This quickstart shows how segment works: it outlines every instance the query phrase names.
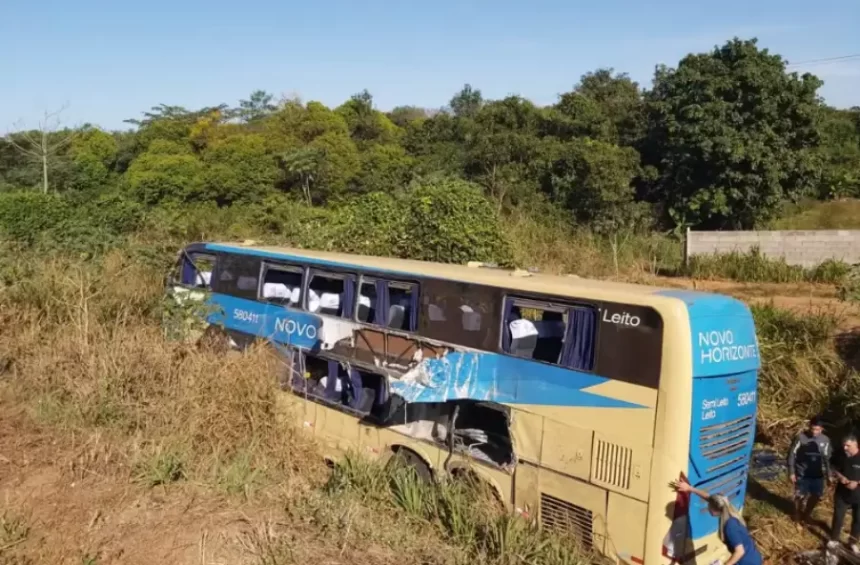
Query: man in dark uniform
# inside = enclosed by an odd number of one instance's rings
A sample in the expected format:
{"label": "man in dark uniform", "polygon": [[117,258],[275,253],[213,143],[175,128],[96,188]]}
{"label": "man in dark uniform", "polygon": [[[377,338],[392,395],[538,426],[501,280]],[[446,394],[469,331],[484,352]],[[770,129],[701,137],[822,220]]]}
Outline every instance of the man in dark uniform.
{"label": "man in dark uniform", "polygon": [[795,489],[794,499],[795,503],[795,510],[794,519],[798,530],[802,529],[802,522],[810,518],[814,509],[824,494],[825,484],[830,479],[830,462],[832,451],[830,440],[823,432],[822,422],[817,418],[812,418],[807,428],[796,437],[790,448],[787,462],[789,475]]}
{"label": "man in dark uniform", "polygon": [[834,499],[834,510],[829,547],[838,547],[846,513],[850,509],[852,513],[852,521],[849,540],[849,548],[856,555],[860,556],[860,548],[857,543],[860,538],[860,487],[860,449],[856,435],[850,434],[843,442],[844,456],[835,467],[834,473],[837,483]]}

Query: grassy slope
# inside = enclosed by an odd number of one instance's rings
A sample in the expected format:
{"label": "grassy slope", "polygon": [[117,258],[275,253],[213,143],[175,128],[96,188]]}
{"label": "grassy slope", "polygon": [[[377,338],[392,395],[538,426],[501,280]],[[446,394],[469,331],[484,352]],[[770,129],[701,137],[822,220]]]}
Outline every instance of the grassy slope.
{"label": "grassy slope", "polygon": [[[156,314],[162,273],[125,253],[117,253],[98,266],[67,259],[33,261],[24,254],[8,254],[1,259],[13,285],[0,290],[0,413],[5,426],[31,429],[30,434],[0,433],[3,459],[15,472],[2,474],[0,489],[17,495],[5,499],[0,530],[0,564],[9,556],[42,560],[46,538],[57,561],[77,562],[96,554],[99,562],[110,562],[119,547],[151,547],[171,553],[173,563],[201,563],[206,543],[227,561],[271,564],[314,561],[325,563],[507,563],[526,552],[544,563],[576,563],[577,557],[560,549],[561,544],[482,513],[451,512],[461,498],[421,491],[371,468],[351,467],[337,471],[333,478],[318,464],[313,445],[283,424],[265,356],[217,358],[212,354],[162,342]],[[849,330],[853,314],[834,311],[833,286],[819,284],[757,285],[659,278],[661,272],[678,269],[679,247],[663,238],[621,238],[608,242],[515,217],[507,224],[519,264],[540,266],[543,270],[719,290],[755,302],[769,301],[801,311],[827,306],[819,316],[790,317],[782,310],[765,311],[767,365],[762,380],[761,429],[779,447],[811,410],[832,406],[854,415],[858,380],[833,346],[836,329]],[[782,483],[751,488],[750,524],[768,554],[779,556],[800,544],[810,548],[815,538],[793,535],[783,512],[787,490]],[[72,482],[92,493],[109,493],[92,503],[101,518],[68,512],[45,512],[49,499],[69,508],[89,504],[87,496],[68,494],[61,486]],[[128,512],[154,535],[117,542]],[[201,506],[224,518],[205,525],[181,517]],[[26,478],[47,473],[55,498],[39,497],[45,485]],[[128,497],[150,509],[146,512],[128,510]],[[243,513],[254,517],[237,523],[228,518]],[[176,553],[175,546],[193,547],[196,538],[199,548]],[[31,495],[20,496],[22,480]],[[706,278],[719,278],[720,270],[708,273]],[[191,533],[175,539],[182,527]]]}

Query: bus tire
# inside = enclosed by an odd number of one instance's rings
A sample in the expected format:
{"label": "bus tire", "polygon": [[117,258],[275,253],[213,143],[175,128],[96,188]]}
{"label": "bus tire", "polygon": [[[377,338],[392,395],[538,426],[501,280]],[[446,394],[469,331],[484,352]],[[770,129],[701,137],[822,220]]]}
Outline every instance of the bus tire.
{"label": "bus tire", "polygon": [[393,454],[389,461],[388,465],[391,466],[399,464],[414,469],[419,479],[423,482],[427,483],[432,482],[433,476],[431,468],[423,458],[411,449],[399,446],[392,447]]}
{"label": "bus tire", "polygon": [[451,470],[450,474],[452,479],[463,484],[469,488],[473,488],[477,490],[485,490],[489,493],[494,504],[499,512],[504,513],[507,508],[498,489],[489,481],[483,478],[477,473],[467,468],[462,467],[458,467]]}

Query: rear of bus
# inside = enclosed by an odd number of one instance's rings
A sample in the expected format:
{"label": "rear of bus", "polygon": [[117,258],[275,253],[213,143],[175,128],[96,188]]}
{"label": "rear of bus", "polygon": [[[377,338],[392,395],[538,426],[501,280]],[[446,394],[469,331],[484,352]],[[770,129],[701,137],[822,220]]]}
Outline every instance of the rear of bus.
{"label": "rear of bus", "polygon": [[648,555],[655,556],[658,548],[662,558],[653,559],[652,563],[711,564],[722,563],[730,556],[718,535],[718,519],[708,514],[706,502],[698,497],[672,493],[665,485],[672,480],[683,480],[711,494],[723,494],[739,510],[743,506],[755,433],[757,397],[757,377],[760,366],[758,343],[751,311],[743,302],[726,296],[694,292],[668,291],[660,293],[681,300],[687,313],[687,328],[679,327],[679,335],[684,332],[690,347],[673,348],[677,353],[674,365],[679,370],[667,372],[660,386],[662,408],[658,409],[656,455],[652,487],[652,502],[664,501],[649,512]]}

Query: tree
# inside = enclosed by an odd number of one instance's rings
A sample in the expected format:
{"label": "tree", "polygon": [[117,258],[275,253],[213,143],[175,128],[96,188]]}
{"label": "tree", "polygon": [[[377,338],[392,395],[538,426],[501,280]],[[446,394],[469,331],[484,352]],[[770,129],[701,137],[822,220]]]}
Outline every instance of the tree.
{"label": "tree", "polygon": [[467,118],[472,118],[476,116],[484,104],[484,101],[480,90],[474,89],[470,84],[466,84],[458,93],[453,96],[449,103],[450,108],[456,117]]}
{"label": "tree", "polygon": [[782,58],[758,47],[755,40],[743,41],[736,38],[710,53],[686,56],[675,69],[658,68],[648,102],[649,118],[648,142],[643,155],[645,162],[658,168],[657,179],[645,194],[651,201],[664,203],[668,217],[674,225],[710,228],[750,228],[775,216],[783,200],[795,198],[807,192],[818,183],[813,151],[820,143],[817,129],[818,103],[816,91],[822,82],[812,75],[787,74]]}
{"label": "tree", "polygon": [[631,184],[639,170],[639,154],[633,149],[586,138],[565,142],[549,139],[545,141],[544,156],[547,166],[541,178],[543,190],[550,196],[551,200],[571,211],[574,220],[590,227],[601,234],[611,234],[626,229],[636,229],[647,219],[648,210],[635,202],[635,192]]}
{"label": "tree", "polygon": [[254,202],[261,201],[267,193],[274,190],[274,185],[279,173],[277,162],[266,150],[266,142],[263,136],[255,134],[234,135],[215,142],[208,146],[202,154],[202,159],[206,167],[201,195],[198,200],[213,201],[222,206],[238,202]]}
{"label": "tree", "polygon": [[54,112],[45,111],[43,119],[39,121],[38,129],[34,131],[23,131],[17,132],[24,142],[16,140],[16,136],[7,135],[6,140],[23,155],[41,163],[42,173],[42,184],[43,192],[47,193],[49,189],[48,173],[49,169],[49,162],[58,152],[72,141],[75,132],[67,131],[57,134],[60,122],[59,117],[64,108]]}
{"label": "tree", "polygon": [[429,117],[427,111],[423,108],[415,106],[399,106],[392,109],[386,116],[398,127],[404,128],[411,123],[420,120],[424,120]]}
{"label": "tree", "polygon": [[250,96],[248,100],[240,100],[239,108],[232,112],[243,122],[249,123],[261,120],[272,113],[277,110],[277,106],[272,103],[273,95],[262,90],[255,90]]}
{"label": "tree", "polygon": [[821,131],[822,135],[822,143],[819,151],[823,168],[822,183],[817,195],[821,198],[860,197],[860,109],[842,110],[826,107],[822,111]]}
{"label": "tree", "polygon": [[397,126],[386,116],[373,108],[373,99],[368,91],[364,90],[360,93],[353,95],[350,100],[334,110],[345,119],[351,135],[355,142],[365,146],[375,143],[391,143],[397,140],[399,133]]}
{"label": "tree", "polygon": [[607,120],[612,124],[611,142],[626,146],[636,146],[643,137],[645,128],[645,109],[643,96],[638,84],[625,73],[615,74],[612,68],[586,73],[575,87],[574,91],[592,101]]}
{"label": "tree", "polygon": [[312,205],[312,199],[311,186],[315,181],[322,157],[322,152],[315,148],[304,147],[290,152],[282,156],[281,161],[282,166],[288,174],[299,179],[303,194],[308,204]]}
{"label": "tree", "polygon": [[535,104],[516,96],[511,96],[500,101],[490,102],[481,108],[468,132],[465,144],[467,157],[465,170],[468,177],[483,185],[495,201],[498,213],[510,201],[516,201],[535,193],[537,188],[533,167],[541,147],[538,135],[541,115]]}
{"label": "tree", "polygon": [[112,169],[117,158],[118,146],[116,138],[112,135],[100,129],[91,127],[85,127],[76,135],[71,144],[69,152],[72,163],[72,176],[70,184],[75,190],[94,191],[103,189],[112,184]]}

